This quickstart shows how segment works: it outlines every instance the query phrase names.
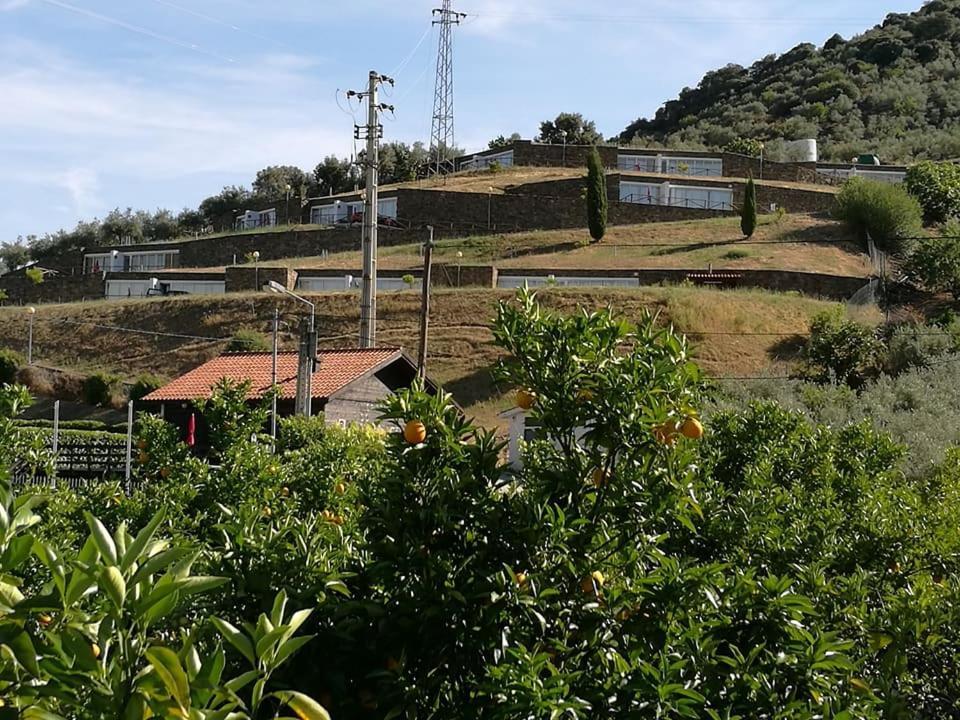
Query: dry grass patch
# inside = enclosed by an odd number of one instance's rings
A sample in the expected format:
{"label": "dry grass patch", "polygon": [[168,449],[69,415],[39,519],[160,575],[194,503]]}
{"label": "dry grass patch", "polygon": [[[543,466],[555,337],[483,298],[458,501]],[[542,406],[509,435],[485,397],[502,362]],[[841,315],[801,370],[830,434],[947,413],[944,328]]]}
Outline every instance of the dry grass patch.
{"label": "dry grass patch", "polygon": [[[84,372],[103,370],[131,379],[147,371],[171,378],[223,352],[228,338],[241,328],[270,333],[274,308],[279,305],[285,324],[281,339],[284,349],[295,349],[295,329],[303,307],[266,293],[212,297],[190,297],[40,306],[35,323],[35,357],[42,363]],[[810,317],[830,304],[794,295],[749,291],[726,291],[681,287],[654,287],[638,291],[553,289],[540,292],[546,306],[566,312],[611,306],[633,319],[645,312],[659,312],[662,321],[692,335],[697,359],[714,375],[756,374],[777,365],[785,336],[807,333]],[[499,301],[512,298],[510,291],[474,290],[438,291],[434,298],[429,362],[430,374],[451,390],[462,404],[484,424],[497,424],[497,413],[510,407],[510,388],[496,388],[489,371],[500,356],[489,327]],[[414,355],[418,340],[419,294],[415,292],[382,293],[379,302],[379,344],[403,347]],[[318,307],[317,323],[322,347],[349,347],[356,343],[358,320],[357,295],[341,293],[312,296]],[[0,347],[22,348],[27,329],[24,313],[16,309],[0,309]],[[109,327],[121,327],[163,335],[115,331]],[[772,332],[786,335],[741,335]]]}
{"label": "dry grass patch", "polygon": [[[778,269],[866,277],[871,273],[868,258],[843,225],[828,219],[808,215],[762,216],[756,234],[747,241],[741,235],[738,218],[728,218],[610,227],[603,242],[590,244],[587,230],[539,231],[440,241],[433,256],[438,263],[495,264],[501,267],[537,267],[547,269],[681,268],[704,269],[711,265],[716,269]],[[359,250],[320,257],[296,258],[273,264],[299,269],[357,270],[363,264]],[[419,245],[380,248],[379,263],[382,269],[407,270],[422,266]]]}

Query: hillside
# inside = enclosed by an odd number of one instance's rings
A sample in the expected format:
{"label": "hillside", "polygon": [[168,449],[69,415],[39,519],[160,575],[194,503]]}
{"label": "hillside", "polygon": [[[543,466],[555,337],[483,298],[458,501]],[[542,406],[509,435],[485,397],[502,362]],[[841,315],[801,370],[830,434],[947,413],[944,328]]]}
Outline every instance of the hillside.
{"label": "hillside", "polygon": [[[225,342],[150,335],[143,332],[218,338],[229,337],[242,327],[268,332],[278,299],[264,294],[239,294],[219,297],[193,297],[47,306],[38,308],[35,329],[35,354],[38,364],[83,371],[106,370],[130,379],[145,371],[172,377],[224,351]],[[572,312],[582,308],[598,308],[611,304],[630,318],[648,310],[661,313],[662,320],[689,334],[698,347],[695,354],[710,373],[723,376],[760,373],[791,347],[790,337],[807,332],[811,316],[829,304],[796,296],[753,291],[719,291],[679,286],[631,291],[603,290],[553,290],[540,293],[548,306]],[[483,422],[494,426],[497,414],[511,403],[493,383],[489,372],[500,355],[488,327],[499,300],[512,298],[511,291],[462,290],[435,292],[431,322],[430,373],[450,390],[464,407]],[[418,340],[419,292],[382,293],[379,300],[380,344],[402,346],[414,355]],[[311,296],[318,304],[317,324],[323,347],[351,346],[357,329],[357,297],[341,293]],[[22,350],[26,339],[25,315],[17,308],[0,308],[0,347]],[[280,299],[281,312],[292,324],[301,309]],[[294,349],[294,336],[284,333],[284,346]],[[118,333],[117,327],[140,331]]]}
{"label": "hillside", "polygon": [[[706,268],[712,264],[715,269],[776,269],[864,277],[871,273],[868,258],[842,223],[814,216],[788,214],[783,217],[761,216],[758,230],[751,239],[743,239],[739,218],[720,218],[610,227],[602,242],[589,244],[586,230],[535,231],[440,241],[434,252],[435,263],[493,264],[502,269],[514,267],[556,269],[671,268]],[[269,263],[299,269],[314,268],[356,270],[363,264],[360,251],[331,253],[325,257],[292,258]],[[386,270],[420,269],[423,262],[420,245],[403,245],[380,248],[379,267]]]}
{"label": "hillside", "polygon": [[620,139],[640,144],[655,143],[688,147],[721,147],[740,136],[772,141],[768,149],[774,159],[779,151],[777,139],[819,138],[822,160],[848,161],[860,153],[875,152],[886,162],[905,162],[920,159],[946,159],[960,157],[960,20],[960,0],[933,0],[915,13],[889,15],[883,24],[847,41],[837,34],[821,48],[804,43],[783,54],[764,57],[748,68],[733,64],[706,74],[696,89],[685,88],[677,99],[667,102],[652,119],[639,119],[627,127]]}

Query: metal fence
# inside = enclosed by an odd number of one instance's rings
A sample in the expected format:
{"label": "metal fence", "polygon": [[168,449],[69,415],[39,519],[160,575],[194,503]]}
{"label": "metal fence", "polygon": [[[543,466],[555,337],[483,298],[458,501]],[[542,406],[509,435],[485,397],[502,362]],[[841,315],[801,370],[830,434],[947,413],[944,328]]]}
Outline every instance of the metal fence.
{"label": "metal fence", "polygon": [[[126,467],[126,440],[124,436],[107,434],[73,435],[65,432],[59,437],[58,446],[54,455],[54,475],[49,477],[43,470],[33,472],[22,466],[15,469],[11,479],[16,486],[40,485],[47,486],[65,485],[75,489],[88,483],[112,479],[124,479]],[[48,444],[52,444],[53,437],[52,432],[49,437]]]}
{"label": "metal fence", "polygon": [[621,202],[625,203],[656,206],[721,211],[729,211],[733,210],[733,206],[731,202],[714,202],[707,200],[702,200],[686,198],[676,198],[670,197],[666,203],[660,202],[660,196],[641,194],[629,194],[621,197]]}

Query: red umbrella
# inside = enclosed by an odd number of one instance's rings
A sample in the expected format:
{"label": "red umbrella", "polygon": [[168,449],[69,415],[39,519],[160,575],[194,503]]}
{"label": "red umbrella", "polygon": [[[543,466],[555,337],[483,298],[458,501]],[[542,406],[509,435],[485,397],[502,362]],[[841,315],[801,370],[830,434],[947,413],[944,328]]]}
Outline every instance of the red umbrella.
{"label": "red umbrella", "polygon": [[186,443],[189,447],[193,447],[196,442],[195,434],[196,432],[196,421],[195,414],[192,413],[188,421]]}

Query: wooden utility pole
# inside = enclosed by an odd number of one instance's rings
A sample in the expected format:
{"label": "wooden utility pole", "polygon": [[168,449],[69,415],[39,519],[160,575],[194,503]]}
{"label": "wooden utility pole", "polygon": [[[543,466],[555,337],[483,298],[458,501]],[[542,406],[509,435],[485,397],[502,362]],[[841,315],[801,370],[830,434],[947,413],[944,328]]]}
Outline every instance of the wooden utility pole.
{"label": "wooden utility pole", "polygon": [[434,230],[433,226],[428,226],[429,238],[425,247],[422,281],[422,299],[420,333],[420,343],[418,357],[418,370],[420,378],[426,378],[426,363],[429,325],[430,301],[432,270],[432,254],[434,243]]}

